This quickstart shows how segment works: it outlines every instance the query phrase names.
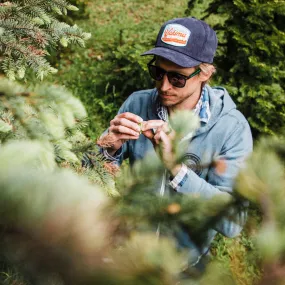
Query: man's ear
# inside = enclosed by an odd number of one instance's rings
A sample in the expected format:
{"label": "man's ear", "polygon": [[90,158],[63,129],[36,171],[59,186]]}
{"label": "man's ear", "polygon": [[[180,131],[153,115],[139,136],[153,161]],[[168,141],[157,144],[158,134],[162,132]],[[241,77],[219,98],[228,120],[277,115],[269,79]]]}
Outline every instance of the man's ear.
{"label": "man's ear", "polygon": [[209,79],[212,75],[213,72],[210,71],[206,73],[207,72],[203,72],[201,69],[201,72],[198,74],[199,78],[200,81],[204,82],[208,80],[209,80]]}

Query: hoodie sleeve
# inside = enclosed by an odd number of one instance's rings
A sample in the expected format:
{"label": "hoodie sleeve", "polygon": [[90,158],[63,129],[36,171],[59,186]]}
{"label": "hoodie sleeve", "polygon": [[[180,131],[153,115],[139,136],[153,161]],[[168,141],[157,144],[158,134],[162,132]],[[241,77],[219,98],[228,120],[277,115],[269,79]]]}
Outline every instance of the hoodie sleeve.
{"label": "hoodie sleeve", "polygon": [[[209,199],[216,195],[231,195],[233,190],[232,189],[235,179],[240,169],[244,166],[246,158],[252,151],[252,137],[250,128],[247,122],[240,122],[233,132],[226,141],[220,153],[217,158],[219,160],[223,160],[226,165],[226,170],[220,174],[216,172],[215,168],[210,168],[207,177],[207,181],[199,177],[195,172],[188,168],[183,184],[175,190],[180,193],[187,194],[194,194],[204,198]],[[227,237],[233,237],[240,233],[245,222],[247,216],[244,205],[240,205],[239,209],[235,208],[231,209],[226,217],[222,218],[213,228]]]}
{"label": "hoodie sleeve", "polygon": [[[129,147],[128,146],[128,142],[125,142],[122,146],[122,147],[118,149],[114,155],[112,157],[107,151],[107,150],[101,147],[100,146],[100,151],[108,161],[118,165],[121,165],[124,159],[126,159],[129,157],[129,153],[128,151]],[[125,112],[129,112],[130,108],[131,103],[132,105],[132,96],[129,96],[128,98],[123,104],[120,108],[117,114],[120,114]],[[105,130],[101,136],[101,137],[106,134],[108,133],[108,129],[106,130]]]}
{"label": "hoodie sleeve", "polygon": [[[142,110],[147,107],[149,103],[149,99],[153,94],[154,89],[150,90],[144,90],[135,92],[130,95],[125,101],[120,108],[117,114],[126,113],[124,112],[129,112],[139,115],[137,116],[142,116]],[[108,153],[104,148],[100,148],[101,153],[104,155],[107,160],[114,163],[118,165],[122,164],[123,160],[129,158],[129,153],[130,145],[129,141],[126,141],[122,146],[113,156],[109,155]],[[108,132],[108,129],[101,135],[102,136]]]}

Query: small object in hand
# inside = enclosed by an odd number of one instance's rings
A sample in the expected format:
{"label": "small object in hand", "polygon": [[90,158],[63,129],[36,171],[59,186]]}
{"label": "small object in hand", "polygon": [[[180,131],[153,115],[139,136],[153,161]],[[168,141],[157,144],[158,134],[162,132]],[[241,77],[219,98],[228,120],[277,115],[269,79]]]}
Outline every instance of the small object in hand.
{"label": "small object in hand", "polygon": [[168,125],[168,130],[166,131],[165,132],[166,135],[168,135],[172,132],[172,128],[169,126]]}
{"label": "small object in hand", "polygon": [[164,129],[163,130],[166,135],[169,135],[172,131],[173,130],[170,125],[169,123],[168,123],[164,125]]}
{"label": "small object in hand", "polygon": [[139,131],[140,135],[142,132],[143,122],[142,122],[138,123],[138,124],[140,128],[140,133]]}

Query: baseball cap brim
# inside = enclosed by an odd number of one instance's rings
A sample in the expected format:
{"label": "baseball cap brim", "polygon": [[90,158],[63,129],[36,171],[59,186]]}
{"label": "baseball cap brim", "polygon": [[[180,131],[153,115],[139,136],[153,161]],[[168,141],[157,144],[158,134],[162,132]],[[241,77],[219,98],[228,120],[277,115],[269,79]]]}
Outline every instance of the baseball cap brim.
{"label": "baseball cap brim", "polygon": [[140,55],[143,55],[141,56],[150,55],[154,55],[162,57],[182,67],[193,67],[199,65],[201,62],[190,57],[179,52],[162,47],[156,47],[152,49]]}

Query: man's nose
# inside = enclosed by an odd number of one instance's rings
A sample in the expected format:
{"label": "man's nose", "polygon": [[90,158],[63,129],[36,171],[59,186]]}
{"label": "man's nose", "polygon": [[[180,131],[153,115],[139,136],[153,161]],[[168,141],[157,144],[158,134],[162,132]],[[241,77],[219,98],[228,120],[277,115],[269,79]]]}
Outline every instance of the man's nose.
{"label": "man's nose", "polygon": [[165,74],[162,79],[160,83],[161,83],[160,89],[162,90],[160,91],[166,91],[172,88],[172,86],[169,81],[167,75]]}

